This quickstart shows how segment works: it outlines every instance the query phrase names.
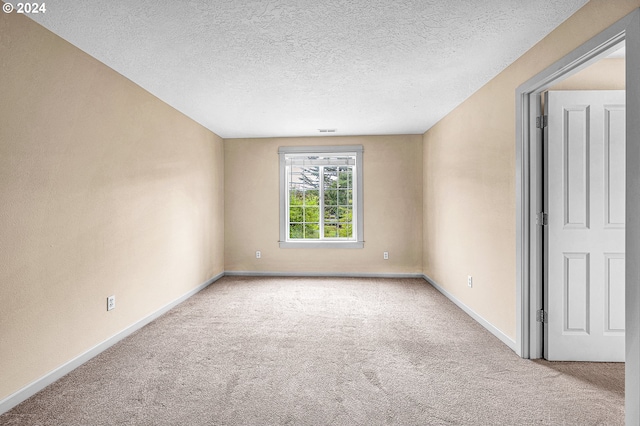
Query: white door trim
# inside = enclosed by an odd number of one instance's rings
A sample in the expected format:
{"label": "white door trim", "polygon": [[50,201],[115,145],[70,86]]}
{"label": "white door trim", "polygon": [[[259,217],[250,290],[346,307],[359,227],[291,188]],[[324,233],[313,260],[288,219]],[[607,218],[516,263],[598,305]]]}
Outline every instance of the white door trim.
{"label": "white door trim", "polygon": [[549,88],[557,79],[566,77],[583,69],[612,51],[623,39],[626,44],[626,153],[627,157],[626,178],[626,215],[628,223],[625,232],[625,248],[627,263],[625,281],[626,329],[625,400],[626,424],[640,424],[640,75],[637,71],[640,67],[640,9],[637,9],[518,87],[516,91],[516,300],[516,353],[524,358],[538,358],[542,356],[542,343],[540,325],[535,321],[536,310],[542,308],[542,281],[540,276],[541,252],[542,247],[539,228],[536,224],[536,214],[541,211],[540,192],[541,162],[536,148],[535,99],[543,91]]}

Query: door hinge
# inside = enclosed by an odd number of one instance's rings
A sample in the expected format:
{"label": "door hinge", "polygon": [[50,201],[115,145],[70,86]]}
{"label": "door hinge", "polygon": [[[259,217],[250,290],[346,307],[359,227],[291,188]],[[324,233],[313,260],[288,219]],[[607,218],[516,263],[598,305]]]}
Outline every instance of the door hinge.
{"label": "door hinge", "polygon": [[541,309],[536,312],[536,321],[542,323],[547,323],[547,312]]}
{"label": "door hinge", "polygon": [[540,128],[542,129],[546,127],[547,127],[547,121],[548,123],[547,115],[544,115],[536,117],[536,128]]}
{"label": "door hinge", "polygon": [[548,224],[548,214],[545,212],[541,212],[536,215],[536,221],[537,225],[543,226],[547,226]]}

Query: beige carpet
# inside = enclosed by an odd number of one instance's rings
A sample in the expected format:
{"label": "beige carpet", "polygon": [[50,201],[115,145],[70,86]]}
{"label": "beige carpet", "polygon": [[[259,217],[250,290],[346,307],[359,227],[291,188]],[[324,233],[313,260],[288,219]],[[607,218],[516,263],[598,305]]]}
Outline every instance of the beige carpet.
{"label": "beige carpet", "polygon": [[523,360],[421,279],[224,278],[0,417],[1,425],[456,425],[615,425],[624,423],[624,364],[555,363]]}

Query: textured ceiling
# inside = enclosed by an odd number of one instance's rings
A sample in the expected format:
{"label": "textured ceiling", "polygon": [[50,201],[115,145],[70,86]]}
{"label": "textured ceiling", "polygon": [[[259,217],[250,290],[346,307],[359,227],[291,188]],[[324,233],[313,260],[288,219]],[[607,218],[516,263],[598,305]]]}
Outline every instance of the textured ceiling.
{"label": "textured ceiling", "polygon": [[250,1],[230,0],[56,0],[47,3],[47,14],[31,15],[33,19],[130,79],[174,107],[224,138],[319,135],[318,129],[337,129],[337,135],[392,134],[419,134],[425,131],[587,2],[583,0],[269,0]]}

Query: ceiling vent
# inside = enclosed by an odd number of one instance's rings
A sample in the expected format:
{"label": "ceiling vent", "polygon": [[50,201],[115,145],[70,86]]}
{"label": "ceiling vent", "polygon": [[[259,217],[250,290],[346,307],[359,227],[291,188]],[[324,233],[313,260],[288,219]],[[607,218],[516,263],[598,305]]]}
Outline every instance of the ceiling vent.
{"label": "ceiling vent", "polygon": [[318,129],[320,133],[335,133],[336,131],[336,129]]}

